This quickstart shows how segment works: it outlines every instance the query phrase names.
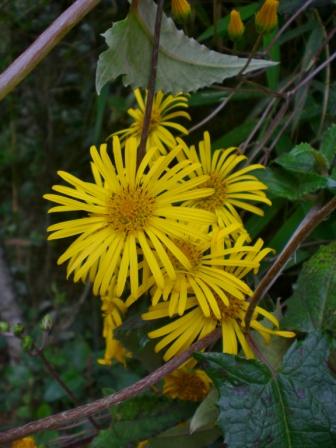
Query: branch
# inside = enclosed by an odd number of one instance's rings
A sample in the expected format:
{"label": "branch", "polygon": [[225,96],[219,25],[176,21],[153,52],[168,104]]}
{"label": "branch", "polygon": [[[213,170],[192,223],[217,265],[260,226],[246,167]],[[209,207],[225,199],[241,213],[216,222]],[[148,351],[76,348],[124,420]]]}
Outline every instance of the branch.
{"label": "branch", "polygon": [[194,352],[199,351],[203,349],[218,339],[220,335],[220,330],[218,329],[195,343],[187,350],[174,358],[144,378],[130,386],[125,388],[118,392],[90,403],[44,418],[4,432],[0,433],[0,443],[4,443],[12,441],[40,431],[58,428],[62,424],[88,417],[99,411],[106,409],[115,404],[120,403],[137,395],[141,392],[155,384],[168,374],[184,363]]}
{"label": "branch", "polygon": [[248,330],[252,316],[257,306],[279,276],[290,258],[300,245],[318,225],[332,213],[336,208],[336,197],[335,197],[322,207],[311,209],[298,227],[271,267],[267,272],[258,285],[252,298],[246,314],[245,321],[246,330]]}
{"label": "branch", "polygon": [[156,81],[158,60],[159,52],[159,47],[161,28],[161,24],[163,9],[164,0],[158,0],[155,20],[154,31],[154,36],[152,52],[151,58],[150,73],[147,88],[146,108],[145,109],[143,125],[140,143],[138,153],[138,163],[140,162],[144,155],[146,151],[146,145],[151,119],[153,102],[155,93],[155,87]]}
{"label": "branch", "polygon": [[85,15],[89,12],[98,4],[100,0],[76,0],[73,4],[58,17],[33,43],[30,47],[26,50],[0,75],[0,101],[15,88],[45,57],[63,38],[76,24],[80,22]]}

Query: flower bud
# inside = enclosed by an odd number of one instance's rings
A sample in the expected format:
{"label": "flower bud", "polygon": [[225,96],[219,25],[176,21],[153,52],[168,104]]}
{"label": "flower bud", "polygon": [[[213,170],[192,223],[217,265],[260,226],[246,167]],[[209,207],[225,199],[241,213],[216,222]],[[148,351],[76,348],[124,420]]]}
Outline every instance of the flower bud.
{"label": "flower bud", "polygon": [[245,27],[241,19],[240,13],[237,10],[233,9],[230,14],[230,18],[227,31],[229,36],[231,40],[236,41],[234,40],[239,40],[242,36],[245,30]]}
{"label": "flower bud", "polygon": [[171,5],[172,15],[178,20],[185,20],[190,15],[191,11],[191,7],[188,1],[186,0],[171,0]]}
{"label": "flower bud", "polygon": [[259,33],[267,33],[271,31],[276,27],[278,23],[278,19],[277,14],[279,3],[277,0],[265,0],[265,1],[260,10],[256,13],[255,20],[256,28]]}

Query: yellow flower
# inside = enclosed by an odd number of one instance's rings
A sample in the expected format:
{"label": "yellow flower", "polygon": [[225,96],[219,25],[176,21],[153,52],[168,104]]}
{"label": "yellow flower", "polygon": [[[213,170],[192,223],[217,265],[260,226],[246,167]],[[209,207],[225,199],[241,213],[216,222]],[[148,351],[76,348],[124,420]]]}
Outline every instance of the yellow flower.
{"label": "yellow flower", "polygon": [[228,34],[231,40],[239,40],[242,36],[244,32],[245,28],[245,27],[241,19],[240,12],[234,9],[233,9],[230,14],[230,18],[228,26]]}
{"label": "yellow flower", "polygon": [[[101,298],[102,304],[101,308],[104,322],[103,325],[103,337],[104,337],[106,346],[105,351],[104,358],[98,360],[98,363],[102,365],[111,365],[113,359],[124,365],[126,364],[126,358],[132,355],[123,346],[119,341],[114,338],[114,330],[122,324],[122,315],[126,312],[127,308],[123,301],[117,297],[115,297],[111,294]],[[110,291],[114,291],[112,287]]]}
{"label": "yellow flower", "polygon": [[[155,147],[158,148],[161,154],[166,154],[168,150],[176,145],[176,139],[170,129],[175,130],[185,135],[188,134],[188,130],[180,124],[173,121],[182,117],[190,120],[190,116],[184,109],[188,107],[188,100],[186,96],[182,94],[172,95],[173,94],[165,95],[162,91],[158,91],[155,95],[152,108],[152,112],[147,141],[147,149]],[[142,133],[146,102],[141,93],[140,89],[136,89],[134,92],[135,97],[138,104],[138,108],[130,108],[127,113],[133,118],[133,123],[126,129],[117,132],[111,135],[119,135],[122,140],[129,137],[135,137],[139,145]]]}
{"label": "yellow flower", "polygon": [[165,377],[164,380],[163,393],[171,398],[189,401],[202,401],[209,392],[211,384],[211,380],[203,370],[199,369],[189,369],[184,367],[180,367]]}
{"label": "yellow flower", "polygon": [[37,448],[37,446],[33,437],[24,437],[24,438],[17,440],[11,443],[11,448]]}
{"label": "yellow flower", "polygon": [[165,281],[160,266],[164,266],[168,273],[169,278],[174,279],[176,275],[168,250],[186,267],[190,266],[189,261],[172,240],[182,236],[199,237],[198,226],[209,225],[215,221],[215,216],[210,212],[177,205],[186,200],[202,198],[212,193],[210,188],[197,188],[208,179],[206,175],[190,180],[183,180],[198,167],[190,162],[176,163],[173,168],[168,168],[182,148],[176,147],[167,155],[154,160],[156,148],[149,149],[137,169],[137,144],[134,138],[128,139],[122,150],[118,137],[114,137],[112,149],[115,163],[114,167],[108,154],[106,144],[101,144],[99,153],[95,146],[91,147],[92,165],[94,176],[94,182],[86,182],[64,171],[58,171],[59,176],[72,186],[55,185],[51,188],[59,194],[46,194],[44,198],[57,204],[48,212],[85,212],[87,216],[62,222],[49,226],[48,231],[52,232],[48,239],[52,240],[79,235],[58,260],[59,265],[69,260],[67,271],[68,276],[74,271],[74,281],[86,278],[92,268],[96,269],[93,287],[94,294],[107,295],[114,276],[116,280],[115,296],[119,296],[123,293],[127,279],[130,280],[131,293],[135,294],[138,288],[140,263],[142,258],[146,261],[157,284],[164,288]]}
{"label": "yellow flower", "polygon": [[[254,355],[248,343],[244,334],[244,321],[247,309],[249,305],[247,301],[234,298],[230,298],[230,302],[229,306],[224,305],[222,301],[218,299],[218,305],[221,311],[221,315],[219,319],[212,315],[209,317],[205,317],[195,298],[188,298],[186,308],[189,312],[156,330],[152,331],[147,335],[151,338],[161,338],[160,342],[155,346],[155,351],[157,352],[170,345],[164,355],[164,360],[167,361],[174,356],[184,351],[194,342],[204,337],[211,332],[217,327],[221,327],[222,337],[222,348],[224,353],[236,355],[238,352],[238,343],[242,348],[244,353],[247,358],[253,358]],[[279,331],[279,322],[273,314],[258,306],[253,315],[250,326],[255,330],[269,343],[270,335],[276,335],[288,338],[294,337],[295,333],[288,331]],[[159,303],[158,305],[150,307],[149,311],[141,316],[145,320],[151,320],[169,317],[168,303]],[[275,329],[268,328],[257,320],[259,315],[263,316],[267,320],[274,325]]]}
{"label": "yellow flower", "polygon": [[254,176],[248,173],[255,170],[264,168],[264,165],[256,164],[241,168],[236,167],[247,158],[237,152],[237,148],[220,149],[212,152],[209,132],[204,132],[204,140],[199,143],[199,156],[194,146],[190,147],[180,141],[184,149],[184,157],[196,163],[200,163],[202,166],[189,176],[202,176],[207,173],[210,177],[205,185],[214,189],[214,194],[205,198],[190,201],[185,205],[190,205],[210,211],[214,212],[217,217],[217,223],[219,227],[225,227],[236,222],[242,222],[236,208],[239,208],[261,216],[263,216],[263,212],[260,208],[250,204],[250,201],[259,202],[271,205],[271,201],[266,196],[263,190],[267,189],[266,185],[261,182]]}
{"label": "yellow flower", "polygon": [[180,20],[186,19],[190,14],[191,12],[191,7],[188,1],[186,0],[171,0],[171,7],[173,16],[177,19]]}
{"label": "yellow flower", "polygon": [[[165,287],[161,288],[155,285],[152,289],[152,302],[154,306],[162,299],[169,302],[168,308],[170,317],[177,313],[181,315],[185,312],[188,294],[194,295],[203,313],[207,317],[213,316],[220,318],[222,305],[229,305],[229,297],[241,299],[253,293],[246,283],[240,280],[252,270],[257,270],[262,259],[269,253],[271,249],[262,249],[263,241],[259,239],[254,246],[246,246],[246,235],[241,235],[231,247],[225,248],[224,242],[231,234],[237,230],[238,225],[231,225],[230,227],[217,232],[204,243],[196,243],[190,240],[181,239],[173,241],[190,261],[191,267],[188,269],[181,265],[177,259],[173,262],[176,274],[176,278],[172,280],[165,273]],[[150,277],[142,288],[149,289],[154,283],[154,279]],[[134,302],[135,298],[130,297],[125,303],[129,306]],[[140,288],[138,292],[143,292]]]}
{"label": "yellow flower", "polygon": [[260,10],[256,13],[255,20],[257,30],[261,33],[267,33],[271,31],[276,27],[278,23],[278,19],[277,14],[279,3],[277,0],[265,0],[265,1]]}

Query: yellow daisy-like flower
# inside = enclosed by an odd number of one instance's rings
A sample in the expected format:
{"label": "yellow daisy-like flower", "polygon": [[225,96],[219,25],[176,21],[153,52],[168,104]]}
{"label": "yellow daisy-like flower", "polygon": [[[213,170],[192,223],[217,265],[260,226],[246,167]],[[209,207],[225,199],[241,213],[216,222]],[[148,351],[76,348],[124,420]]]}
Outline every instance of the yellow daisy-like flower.
{"label": "yellow daisy-like flower", "polygon": [[[187,270],[176,258],[173,262],[177,278],[171,279],[165,274],[165,284],[164,288],[155,285],[152,289],[152,302],[154,306],[162,299],[169,302],[168,308],[170,317],[177,313],[181,315],[185,312],[188,294],[195,296],[203,313],[207,317],[213,316],[220,318],[222,305],[229,306],[229,297],[241,299],[253,292],[241,278],[245,277],[251,270],[257,270],[262,259],[269,253],[271,249],[262,249],[263,242],[260,238],[254,246],[246,246],[246,235],[241,235],[232,247],[225,248],[224,241],[240,226],[232,224],[230,227],[217,232],[204,243],[196,243],[190,240],[181,239],[173,241],[190,261],[191,267]],[[154,284],[154,278],[149,278],[142,288],[147,289]],[[128,306],[137,298],[130,297],[126,302]],[[217,303],[219,299],[221,306]]]}
{"label": "yellow daisy-like flower", "polygon": [[244,23],[242,21],[239,11],[233,9],[230,14],[230,18],[227,31],[229,36],[231,40],[235,41],[240,39],[244,33],[245,29]]}
{"label": "yellow daisy-like flower", "polygon": [[190,14],[191,12],[191,8],[190,3],[186,0],[171,0],[171,7],[172,13],[175,18],[179,20],[183,20],[187,18]]}
{"label": "yellow daisy-like flower", "polygon": [[[122,300],[110,294],[109,296],[105,296],[101,298],[102,304],[101,308],[104,322],[103,325],[103,337],[104,337],[106,346],[105,351],[104,358],[98,359],[98,363],[102,365],[111,365],[113,359],[124,365],[126,364],[126,358],[131,356],[130,352],[128,352],[118,340],[114,338],[114,330],[122,324],[122,317],[128,309]],[[112,287],[110,291],[114,291]]]}
{"label": "yellow daisy-like flower", "polygon": [[17,440],[11,443],[11,448],[37,448],[37,446],[33,437],[24,437],[24,438]]}
{"label": "yellow daisy-like flower", "polygon": [[[188,106],[188,97],[182,94],[172,95],[173,94],[165,95],[162,91],[158,91],[154,97],[148,136],[146,144],[147,148],[158,148],[161,154],[166,154],[168,149],[170,149],[176,145],[176,139],[171,130],[174,130],[185,135],[188,135],[188,130],[180,124],[175,122],[176,119],[181,118],[191,119],[189,114],[185,110]],[[111,135],[118,135],[123,140],[130,137],[135,137],[138,145],[140,142],[143,128],[143,124],[146,105],[146,100],[142,95],[140,89],[135,89],[134,94],[139,108],[130,108],[127,113],[133,118],[133,123],[126,129],[117,132]]]}
{"label": "yellow daisy-like flower", "polygon": [[206,373],[200,369],[191,369],[184,367],[180,367],[165,377],[164,380],[163,393],[168,396],[174,399],[178,399],[188,401],[200,401],[204,399],[209,392],[212,382]]}
{"label": "yellow daisy-like flower", "polygon": [[264,168],[264,166],[259,164],[255,164],[242,168],[236,168],[247,158],[237,152],[237,148],[219,149],[213,152],[211,150],[210,136],[208,132],[204,132],[204,140],[199,143],[199,155],[193,146],[190,148],[180,141],[184,149],[184,157],[196,163],[202,164],[191,177],[198,176],[209,175],[209,179],[205,185],[214,189],[214,194],[206,198],[190,201],[186,204],[216,213],[218,226],[225,227],[235,222],[241,222],[241,219],[236,209],[242,209],[258,215],[263,216],[263,211],[259,208],[249,202],[260,202],[271,206],[271,202],[266,196],[264,192],[267,188],[266,185],[261,182],[253,175],[249,174],[252,171]]}
{"label": "yellow daisy-like flower", "polygon": [[266,0],[259,11],[256,13],[255,20],[256,27],[259,33],[268,33],[276,27],[278,23],[278,18],[277,13],[279,5],[279,1],[275,0]]}
{"label": "yellow daisy-like flower", "polygon": [[[198,301],[194,298],[188,298],[186,308],[189,312],[156,330],[152,331],[147,335],[151,338],[161,338],[160,342],[155,346],[155,351],[157,352],[169,346],[164,355],[164,360],[167,361],[174,356],[184,351],[194,342],[204,337],[213,331],[217,327],[221,327],[222,337],[222,348],[224,353],[236,355],[240,344],[246,357],[253,359],[254,355],[249,345],[244,334],[245,318],[246,312],[249,305],[248,301],[232,298],[231,297],[229,306],[224,305],[222,301],[218,299],[218,305],[221,311],[221,315],[219,319],[213,315],[206,317],[199,306]],[[253,315],[250,326],[255,330],[268,342],[271,335],[275,335],[288,338],[294,337],[295,333],[288,331],[279,331],[279,322],[275,316],[261,307],[257,306]],[[158,305],[150,307],[149,311],[141,316],[145,320],[152,320],[161,318],[165,318],[169,316],[169,307],[167,303],[159,303]],[[268,328],[258,320],[259,315],[268,320],[276,329]]]}
{"label": "yellow daisy-like flower", "polygon": [[48,231],[52,232],[48,239],[52,240],[79,235],[58,260],[59,265],[69,260],[67,274],[74,272],[74,281],[85,278],[94,266],[95,272],[93,290],[95,294],[107,295],[114,276],[116,280],[115,295],[120,296],[129,277],[131,293],[135,294],[138,288],[140,263],[145,260],[157,284],[162,288],[166,285],[161,267],[165,268],[170,279],[176,279],[176,274],[168,251],[179,259],[186,268],[190,267],[189,260],[172,240],[184,236],[200,238],[198,227],[216,221],[212,212],[177,205],[185,200],[201,198],[211,194],[214,190],[199,187],[207,180],[208,176],[203,176],[189,180],[185,180],[198,166],[188,161],[177,163],[170,169],[171,164],[182,148],[176,147],[167,155],[154,160],[156,148],[149,149],[137,169],[137,144],[134,138],[128,139],[122,150],[118,137],[113,137],[113,145],[114,167],[108,154],[106,144],[100,145],[100,152],[93,146],[91,152],[93,163],[94,182],[86,182],[64,171],[58,171],[59,176],[72,186],[55,185],[51,188],[59,194],[46,194],[44,198],[57,204],[48,212],[86,212],[85,217],[65,221],[49,226]]}

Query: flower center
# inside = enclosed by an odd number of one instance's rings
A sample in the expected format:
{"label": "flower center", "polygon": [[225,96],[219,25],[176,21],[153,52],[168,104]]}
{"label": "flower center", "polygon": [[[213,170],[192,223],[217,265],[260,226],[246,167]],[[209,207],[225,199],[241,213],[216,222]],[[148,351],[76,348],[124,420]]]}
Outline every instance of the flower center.
{"label": "flower center", "polygon": [[[202,257],[202,252],[199,247],[191,242],[182,240],[175,240],[174,242],[179,249],[186,255],[191,264],[193,269],[197,267],[201,261]],[[171,258],[172,263],[176,270],[185,270],[185,268],[177,258],[173,254]]]}
{"label": "flower center", "polygon": [[211,172],[213,173],[209,173],[210,178],[206,183],[202,184],[202,188],[213,188],[215,192],[211,196],[197,200],[195,203],[197,207],[210,211],[214,212],[216,208],[222,207],[226,199],[227,195],[227,189],[224,181],[221,179],[219,174],[215,172]]}
{"label": "flower center", "polygon": [[175,383],[175,387],[176,395],[179,399],[183,400],[194,401],[201,401],[207,394],[209,390],[208,386],[200,377],[195,374],[182,371],[174,378]]}
{"label": "flower center", "polygon": [[[224,321],[231,319],[241,319],[242,313],[243,312],[245,312],[245,308],[246,302],[242,300],[237,299],[231,296],[229,296],[229,300],[230,306],[226,306],[220,298],[215,294],[215,296],[221,315],[221,320]],[[211,316],[215,319],[218,319],[213,315]]]}
{"label": "flower center", "polygon": [[141,189],[132,189],[128,188],[117,193],[113,194],[108,203],[107,208],[108,209],[107,218],[108,222],[116,232],[130,233],[142,230],[148,225],[148,221],[153,215],[155,199],[146,192]]}

